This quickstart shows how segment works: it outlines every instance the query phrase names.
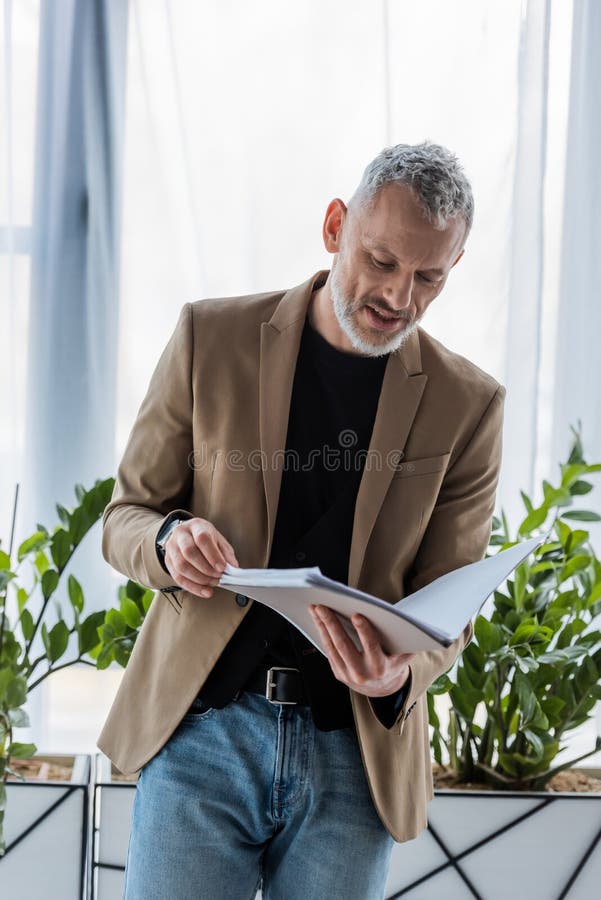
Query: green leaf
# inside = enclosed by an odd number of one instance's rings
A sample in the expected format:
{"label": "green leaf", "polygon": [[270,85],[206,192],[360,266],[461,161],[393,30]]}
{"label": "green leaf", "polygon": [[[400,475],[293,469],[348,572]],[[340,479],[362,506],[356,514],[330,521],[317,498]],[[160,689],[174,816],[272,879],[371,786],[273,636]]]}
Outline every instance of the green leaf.
{"label": "green leaf", "polygon": [[29,716],[25,710],[21,708],[17,708],[15,709],[10,709],[8,714],[11,723],[14,728],[30,727],[30,721]]}
{"label": "green leaf", "polygon": [[114,644],[109,646],[104,646],[98,656],[96,661],[97,669],[102,670],[108,668],[114,657]]}
{"label": "green leaf", "polygon": [[67,648],[69,639],[69,631],[64,621],[59,621],[54,625],[49,634],[49,647],[48,654],[51,662],[58,660],[65,652]]}
{"label": "green leaf", "polygon": [[586,472],[586,464],[579,462],[566,465],[561,465],[560,467],[562,474],[562,479],[561,483],[563,487],[568,487],[582,475]]}
{"label": "green leaf", "polygon": [[32,743],[29,744],[14,742],[9,745],[8,750],[9,755],[21,759],[27,759],[32,757],[36,750],[36,745]]}
{"label": "green leaf", "polygon": [[452,680],[446,675],[444,674],[437,679],[429,686],[428,691],[432,694],[443,694],[448,692],[452,685]]}
{"label": "green leaf", "polygon": [[531,501],[527,494],[522,490],[519,491],[521,496],[527,512],[529,515],[533,510],[533,506]]}
{"label": "green leaf", "polygon": [[41,577],[48,568],[49,568],[50,564],[45,552],[41,549],[36,555],[34,564]]}
{"label": "green leaf", "polygon": [[589,596],[587,600],[587,606],[592,606],[597,600],[601,599],[601,582],[598,582],[592,589]]}
{"label": "green leaf", "polygon": [[144,593],[142,597],[142,602],[144,613],[145,614],[147,613],[154,598],[155,592],[149,589],[147,589]]}
{"label": "green leaf", "polygon": [[526,738],[534,750],[534,755],[532,758],[532,762],[537,762],[542,759],[544,752],[544,745],[539,735],[531,729],[526,728],[523,733]]}
{"label": "green leaf", "polygon": [[585,521],[601,521],[601,515],[591,511],[585,510],[564,511],[561,516],[572,520]]}
{"label": "green leaf", "polygon": [[511,753],[499,752],[499,764],[504,773],[508,774],[514,777],[518,777],[519,773],[517,766]]}
{"label": "green leaf", "polygon": [[105,617],[105,611],[98,611],[89,615],[80,625],[78,630],[79,636],[79,655],[82,656],[87,653],[99,644],[101,640],[97,629],[103,624]]}
{"label": "green leaf", "polygon": [[19,562],[29,553],[40,548],[45,545],[47,538],[46,532],[39,530],[22,542],[17,551],[17,558]]}
{"label": "green leaf", "polygon": [[23,636],[26,641],[30,641],[34,632],[34,623],[32,615],[28,609],[24,609],[21,614],[19,622],[20,621]]}
{"label": "green leaf", "polygon": [[515,569],[513,589],[512,593],[517,607],[522,605],[525,590],[527,583],[528,563],[522,563]]}
{"label": "green leaf", "polygon": [[[570,538],[571,530],[561,519],[557,519],[554,524],[554,526],[563,547],[566,547]],[[543,548],[539,548],[539,551]]]}
{"label": "green leaf", "polygon": [[50,649],[49,638],[48,631],[46,623],[42,623],[41,628],[41,632],[42,638],[47,655],[49,655]]}
{"label": "green leaf", "polygon": [[120,607],[121,613],[126,623],[129,627],[137,629],[142,624],[142,615],[138,606],[134,601],[126,597],[121,603]]}
{"label": "green leaf", "polygon": [[593,484],[584,480],[577,480],[571,487],[569,492],[573,495],[584,495],[588,493],[593,490]]}
{"label": "green leaf", "polygon": [[517,629],[510,639],[509,644],[511,646],[522,643],[527,643],[531,644],[544,643],[548,642],[553,636],[553,630],[547,626],[539,625],[525,620]]}
{"label": "green leaf", "polygon": [[60,504],[56,502],[55,506],[58,516],[61,522],[67,531],[69,530],[70,526],[70,515],[68,511]]}
{"label": "green leaf", "polygon": [[552,489],[545,498],[546,503],[549,508],[555,507],[568,506],[572,504],[572,495],[570,491],[562,488],[558,489]]}
{"label": "green leaf", "polygon": [[588,531],[579,529],[575,529],[571,534],[566,544],[566,552],[569,554],[573,553],[578,547],[587,542],[590,536]]}
{"label": "green leaf", "polygon": [[527,535],[544,523],[548,515],[548,509],[545,505],[528,514],[521,524],[518,530],[518,534],[522,536]]}
{"label": "green leaf", "polygon": [[80,613],[83,611],[84,603],[84,595],[80,583],[71,573],[68,578],[68,592],[70,601],[74,609]]}
{"label": "green leaf", "polygon": [[27,591],[23,588],[17,588],[17,602],[19,615],[20,615],[26,604],[29,598]]}
{"label": "green leaf", "polygon": [[494,652],[502,647],[504,643],[504,637],[501,627],[488,621],[484,616],[479,615],[475,620],[474,629],[474,634],[479,645],[485,654],[489,654]]}
{"label": "green leaf", "polygon": [[517,655],[515,660],[517,666],[521,672],[526,674],[532,672],[538,668],[538,662],[533,658],[529,656],[525,656]]}
{"label": "green leaf", "polygon": [[520,672],[516,672],[515,679],[515,684],[518,694],[518,699],[522,715],[523,722],[526,723],[530,721],[535,714],[537,706],[537,699],[531,684]]}
{"label": "green leaf", "polygon": [[11,678],[6,687],[5,694],[5,699],[7,707],[16,708],[23,706],[26,701],[27,695],[27,683],[25,677],[18,675]]}
{"label": "green leaf", "polygon": [[111,609],[107,611],[105,619],[106,623],[111,626],[116,636],[120,636],[124,635],[127,628],[127,624],[125,619],[121,612],[115,609]]}
{"label": "green leaf", "polygon": [[558,578],[560,583],[571,577],[577,572],[586,569],[592,562],[592,557],[585,554],[580,554],[569,559],[560,572]]}
{"label": "green leaf", "polygon": [[72,547],[70,535],[63,529],[59,528],[53,535],[50,550],[53,561],[58,570],[62,570],[65,566],[70,556]]}
{"label": "green leaf", "polygon": [[0,549],[0,570],[6,570],[10,569],[10,556],[6,553]]}
{"label": "green leaf", "polygon": [[43,575],[41,580],[42,592],[45,600],[49,598],[56,588],[59,580],[59,574],[55,569],[49,568]]}

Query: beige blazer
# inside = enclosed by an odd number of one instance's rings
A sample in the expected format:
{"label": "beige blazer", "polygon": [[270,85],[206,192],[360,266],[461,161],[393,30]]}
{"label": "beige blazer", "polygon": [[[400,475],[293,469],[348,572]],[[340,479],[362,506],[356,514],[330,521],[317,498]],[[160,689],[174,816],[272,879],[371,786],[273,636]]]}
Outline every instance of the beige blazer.
{"label": "beige blazer", "polygon": [[[293,377],[300,339],[313,284],[322,271],[290,290],[186,303],[153,374],[119,466],[114,493],[103,515],[103,557],[119,572],[156,591],[97,744],[123,774],[138,771],[165,745],[252,603],[241,609],[232,593],[217,587],[209,600],[183,590],[175,596],[158,592],[174,582],[162,568],[155,552],[155,537],[167,514],[179,509],[210,520],[231,542],[242,567],[267,566],[276,517]],[[391,354],[386,367],[369,452],[356,500],[347,583],[393,603],[451,570],[482,558],[487,550],[501,458],[504,387],[470,361],[447,349],[419,326],[401,349]],[[426,695],[427,687],[450,666],[473,635],[471,623],[449,649],[418,653],[411,662],[412,688],[392,729],[379,723],[366,696],[350,691],[363,762],[373,801],[383,824],[397,842],[413,839],[427,824],[427,803],[433,795]]]}

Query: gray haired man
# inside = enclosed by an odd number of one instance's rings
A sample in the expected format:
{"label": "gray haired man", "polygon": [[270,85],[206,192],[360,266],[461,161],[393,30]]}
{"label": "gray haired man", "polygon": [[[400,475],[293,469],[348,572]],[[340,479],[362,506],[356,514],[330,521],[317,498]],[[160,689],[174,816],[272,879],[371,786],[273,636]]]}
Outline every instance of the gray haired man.
{"label": "gray haired man", "polygon": [[[463,253],[473,214],[472,191],[457,159],[444,147],[428,143],[387,147],[368,166],[348,205],[337,197],[327,205],[322,236],[333,265],[289,291],[187,303],[154,375],[120,466],[114,495],[104,515],[103,552],[113,567],[161,592],[153,601],[98,744],[122,771],[139,771],[126,870],[126,899],[251,898],[261,883],[264,900],[320,900],[324,897],[372,900],[383,896],[393,841],[412,840],[426,825],[426,806],[433,793],[425,690],[451,665],[472,636],[472,624],[445,650],[388,655],[377,631],[364,616],[352,616],[362,646],[359,651],[333,611],[317,605],[311,610],[328,655],[324,655],[275,611],[218,586],[225,564],[283,567],[318,565],[327,575],[393,602],[445,573],[482,557],[488,543],[500,462],[504,388],[483,371],[427,334],[418,324]],[[189,461],[202,444],[222,459],[259,449],[268,457],[267,469],[219,464],[191,472]],[[365,465],[367,451],[381,459],[402,456],[402,467]],[[283,469],[268,462],[285,449],[302,463]]]}

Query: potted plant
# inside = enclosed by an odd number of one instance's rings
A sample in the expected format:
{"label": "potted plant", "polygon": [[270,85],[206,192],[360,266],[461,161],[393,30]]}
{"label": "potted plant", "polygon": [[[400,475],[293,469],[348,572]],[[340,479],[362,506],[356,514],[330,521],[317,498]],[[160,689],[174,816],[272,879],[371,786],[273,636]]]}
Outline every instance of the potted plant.
{"label": "potted plant", "polygon": [[600,521],[598,513],[582,508],[580,498],[594,488],[588,476],[601,471],[601,464],[588,465],[584,458],[580,431],[573,430],[574,440],[557,486],[543,480],[541,502],[537,505],[522,491],[526,514],[512,539],[504,512],[494,518],[489,547],[502,550],[540,530],[551,537],[523,562],[492,598],[492,615],[475,618],[474,637],[451,669],[427,690],[436,791],[429,809],[429,828],[410,845],[395,846],[388,893],[391,898],[406,895],[458,897],[589,897],[594,894],[593,879],[601,864],[601,772],[573,769],[574,765],[601,749],[601,737],[584,753],[564,761],[567,735],[590,719],[601,694],[601,632],[594,626],[601,609],[601,564],[581,523]]}
{"label": "potted plant", "polygon": [[[96,659],[103,645],[98,630],[104,625],[105,611],[96,611],[84,617],[84,594],[80,582],[72,573],[65,579],[64,572],[81,541],[102,514],[113,490],[114,479],[97,480],[90,491],[76,485],[77,506],[69,511],[57,503],[60,524],[51,531],[39,523],[35,532],[20,544],[13,558],[11,537],[8,553],[0,547],[0,880],[4,888],[15,885],[13,896],[46,897],[50,877],[60,898],[81,897],[87,853],[90,756],[34,757],[36,745],[15,741],[14,729],[30,726],[24,707],[29,693],[54,672],[77,663],[96,666]],[[34,640],[39,634],[42,650],[34,658]],[[33,852],[40,866],[24,866],[24,859],[31,859]]]}

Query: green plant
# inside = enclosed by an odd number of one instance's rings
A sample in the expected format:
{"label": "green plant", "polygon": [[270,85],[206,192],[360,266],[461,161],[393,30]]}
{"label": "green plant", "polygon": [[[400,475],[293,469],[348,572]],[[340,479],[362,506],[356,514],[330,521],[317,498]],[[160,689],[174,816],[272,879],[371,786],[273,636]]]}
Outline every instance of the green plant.
{"label": "green plant", "polygon": [[[3,822],[6,799],[6,780],[9,773],[25,781],[10,765],[11,758],[30,758],[37,749],[35,745],[13,741],[13,729],[29,726],[29,719],[24,709],[28,694],[52,673],[78,663],[96,666],[96,659],[104,646],[98,630],[104,625],[105,611],[97,611],[83,617],[85,600],[82,586],[73,574],[69,574],[65,585],[62,576],[74,553],[86,534],[101,516],[113,490],[114,479],[96,480],[93,487],[86,491],[79,483],[75,489],[78,505],[69,511],[58,503],[56,507],[60,522],[51,532],[42,525],[17,548],[16,557],[12,559],[12,539],[8,554],[0,548],[0,856],[4,854]],[[33,642],[39,631],[44,649],[36,658],[32,658]],[[77,651],[71,659],[64,661],[73,636]],[[8,608],[10,598],[16,607],[12,623]],[[48,621],[53,608],[55,620],[51,626]],[[63,604],[69,612],[63,616]],[[57,598],[62,593],[62,604]]]}
{"label": "green plant", "polygon": [[[554,774],[601,749],[601,738],[589,752],[567,762],[553,763],[565,749],[566,734],[590,718],[597,700],[601,698],[601,632],[592,626],[601,609],[601,564],[592,547],[587,529],[573,528],[571,523],[599,521],[601,517],[588,509],[572,509],[575,499],[590,492],[593,486],[586,476],[601,471],[601,464],[588,465],[584,459],[579,422],[567,462],[561,466],[561,482],[555,487],[543,480],[543,500],[536,508],[528,496],[520,492],[527,512],[512,540],[504,511],[494,518],[490,546],[504,549],[542,529],[548,540],[523,562],[494,596],[494,607],[490,620],[480,614],[475,621],[473,638],[449,673],[442,676],[427,690],[434,759],[443,765],[443,747],[448,755],[449,765],[461,782],[476,780],[491,784],[497,789],[540,790]],[[434,697],[447,692],[451,702],[444,734]]]}
{"label": "green plant", "polygon": [[155,594],[154,590],[145,588],[133,581],[129,580],[118,588],[119,607],[107,610],[103,622],[98,629],[100,642],[95,651],[97,669],[106,669],[113,660],[124,668],[127,666],[132,650],[151,603]]}

